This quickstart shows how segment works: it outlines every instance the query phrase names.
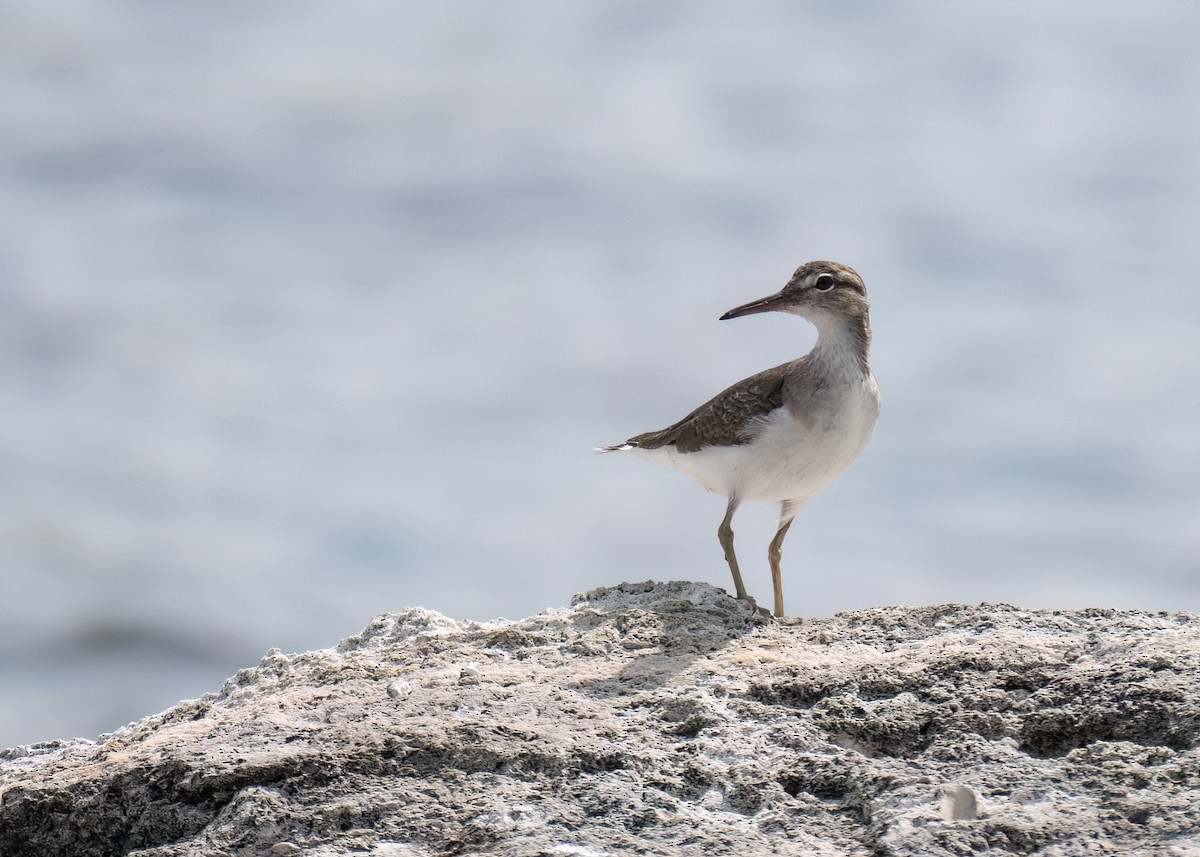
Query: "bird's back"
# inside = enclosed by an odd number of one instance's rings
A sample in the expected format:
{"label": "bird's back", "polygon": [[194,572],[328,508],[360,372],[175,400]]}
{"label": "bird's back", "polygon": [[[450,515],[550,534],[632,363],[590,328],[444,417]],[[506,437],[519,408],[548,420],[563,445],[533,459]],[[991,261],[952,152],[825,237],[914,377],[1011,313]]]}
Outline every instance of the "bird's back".
{"label": "bird's back", "polygon": [[670,427],[634,437],[618,448],[686,472],[709,491],[746,500],[805,500],[845,469],[859,453],[872,432],[879,410],[878,390],[871,375],[815,377],[811,354],[801,359],[769,369],[734,384]]}

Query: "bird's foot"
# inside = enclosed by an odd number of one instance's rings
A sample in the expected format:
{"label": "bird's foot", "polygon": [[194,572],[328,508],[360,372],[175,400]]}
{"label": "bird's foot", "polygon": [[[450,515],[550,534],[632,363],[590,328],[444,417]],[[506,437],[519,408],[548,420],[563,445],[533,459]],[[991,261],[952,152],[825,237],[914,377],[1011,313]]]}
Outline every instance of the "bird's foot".
{"label": "bird's foot", "polygon": [[754,598],[748,594],[744,594],[737,596],[739,600],[743,600],[749,603],[749,604],[760,617],[767,618],[773,618],[773,615],[771,611],[763,607],[759,606]]}

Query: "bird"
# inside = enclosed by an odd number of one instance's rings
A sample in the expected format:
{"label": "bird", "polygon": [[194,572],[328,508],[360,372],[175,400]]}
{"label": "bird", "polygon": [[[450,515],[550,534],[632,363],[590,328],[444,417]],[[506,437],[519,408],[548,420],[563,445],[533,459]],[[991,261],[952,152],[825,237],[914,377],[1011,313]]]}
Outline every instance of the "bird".
{"label": "bird", "polygon": [[771,501],[780,503],[779,523],[767,551],[772,580],[774,616],[784,616],[781,567],[782,543],[798,511],[810,498],[845,470],[858,456],[873,433],[880,410],[880,392],[869,363],[871,332],[865,282],[852,267],[829,261],[811,261],[799,266],[780,292],[733,308],[720,317],[722,321],[765,312],[785,312],[806,318],[817,330],[817,341],[807,355],[740,380],[667,428],[636,435],[622,443],[599,447],[596,452],[622,452],[673,467],[689,475],[706,490],[727,498],[726,512],[718,528],[718,538],[733,578],[736,596],[756,604],[746,591],[734,549],[733,515],[743,501]]}

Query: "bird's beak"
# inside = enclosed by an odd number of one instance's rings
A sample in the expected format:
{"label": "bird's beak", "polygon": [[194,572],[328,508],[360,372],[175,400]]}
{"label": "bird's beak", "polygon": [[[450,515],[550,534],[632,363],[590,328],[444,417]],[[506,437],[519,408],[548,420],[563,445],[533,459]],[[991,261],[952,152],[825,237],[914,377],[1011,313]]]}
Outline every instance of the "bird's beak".
{"label": "bird's beak", "polygon": [[732,309],[721,316],[719,320],[726,320],[752,314],[780,310],[786,305],[787,301],[782,292],[757,300],[756,300]]}

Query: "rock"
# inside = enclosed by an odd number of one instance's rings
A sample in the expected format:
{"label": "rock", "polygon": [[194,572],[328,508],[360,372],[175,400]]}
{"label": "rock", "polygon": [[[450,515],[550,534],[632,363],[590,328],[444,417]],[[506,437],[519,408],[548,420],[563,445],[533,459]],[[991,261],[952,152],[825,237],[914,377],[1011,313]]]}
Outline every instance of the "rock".
{"label": "rock", "polygon": [[380,617],[333,649],[290,655],[274,650],[213,693],[92,741],[52,742],[0,751],[0,855],[138,855],[144,857],[286,854],[410,857],[464,853],[487,855],[747,854],[814,855],[1200,855],[1200,621],[1194,615],[1114,611],[1029,611],[1003,605],[879,608],[818,619],[769,620],[716,588],[692,583],[645,583],[595,590],[560,608],[518,622],[459,622],[420,608]]}
{"label": "rock", "polygon": [[973,820],[978,817],[978,810],[976,794],[968,787],[960,784],[953,784],[943,788],[941,804],[941,814],[944,821]]}

